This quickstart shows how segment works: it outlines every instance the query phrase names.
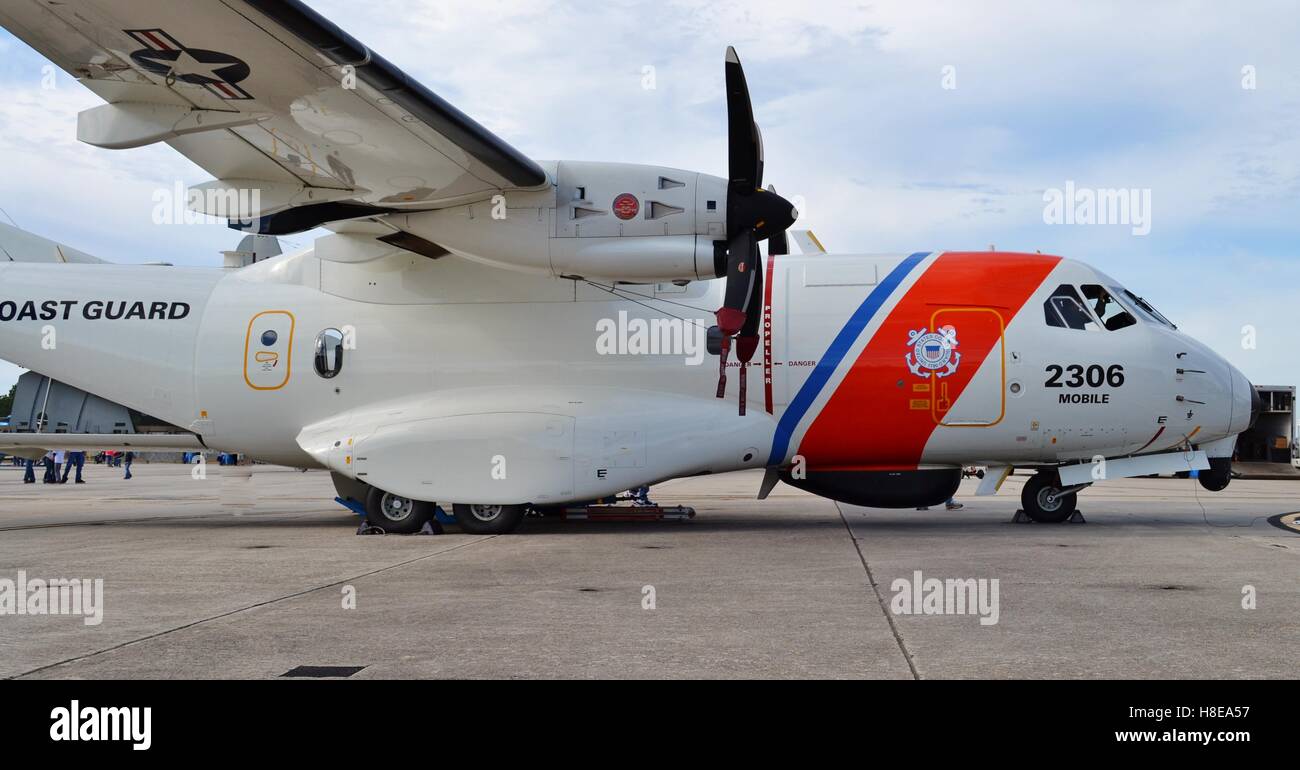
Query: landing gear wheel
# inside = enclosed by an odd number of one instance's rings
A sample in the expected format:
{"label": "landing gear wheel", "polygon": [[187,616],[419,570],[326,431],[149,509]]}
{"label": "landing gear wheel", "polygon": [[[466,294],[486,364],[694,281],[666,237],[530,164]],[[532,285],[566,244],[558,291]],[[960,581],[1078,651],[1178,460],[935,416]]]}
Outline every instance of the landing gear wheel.
{"label": "landing gear wheel", "polygon": [[1039,523],[1060,523],[1065,521],[1076,511],[1078,496],[1074,493],[1063,495],[1054,474],[1038,473],[1025,484],[1022,493],[1022,508],[1030,519]]}
{"label": "landing gear wheel", "polygon": [[456,521],[463,531],[472,534],[506,534],[512,532],[518,527],[526,512],[527,505],[454,504],[453,509]]}
{"label": "landing gear wheel", "polygon": [[1211,492],[1221,492],[1229,486],[1232,478],[1230,472],[1213,470],[1201,471],[1198,475],[1198,480],[1202,487]]}
{"label": "landing gear wheel", "polygon": [[412,534],[420,531],[424,524],[433,516],[433,506],[429,503],[398,496],[373,487],[367,497],[367,517],[370,523],[383,529],[386,533],[397,534]]}

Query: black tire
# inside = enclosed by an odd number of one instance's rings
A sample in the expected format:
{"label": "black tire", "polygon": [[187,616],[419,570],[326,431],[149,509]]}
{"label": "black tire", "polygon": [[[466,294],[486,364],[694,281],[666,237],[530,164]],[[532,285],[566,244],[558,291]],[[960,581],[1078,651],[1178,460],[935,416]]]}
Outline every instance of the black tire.
{"label": "black tire", "polygon": [[453,509],[456,522],[464,532],[472,534],[507,534],[514,531],[522,521],[527,509],[527,505],[484,505],[454,504]]}
{"label": "black tire", "polygon": [[1039,473],[1032,477],[1025,485],[1022,491],[1022,508],[1031,520],[1040,523],[1060,523],[1065,521],[1075,512],[1077,505],[1077,494],[1059,494],[1060,490],[1059,483],[1053,474]]}
{"label": "black tire", "polygon": [[1211,492],[1220,492],[1227,488],[1231,481],[1232,477],[1230,472],[1209,470],[1198,473],[1198,480],[1202,487]]}
{"label": "black tire", "polygon": [[367,495],[367,518],[370,524],[379,527],[389,534],[413,534],[420,531],[426,521],[432,518],[434,507],[431,503],[403,498],[373,487]]}

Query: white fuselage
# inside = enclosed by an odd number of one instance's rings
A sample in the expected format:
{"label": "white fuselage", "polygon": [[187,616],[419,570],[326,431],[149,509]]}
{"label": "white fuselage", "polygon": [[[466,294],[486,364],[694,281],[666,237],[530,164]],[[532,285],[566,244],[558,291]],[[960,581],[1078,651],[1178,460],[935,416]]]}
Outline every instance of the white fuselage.
{"label": "white fuselage", "polygon": [[[715,398],[719,359],[702,351],[704,333],[720,303],[721,281],[618,286],[619,297],[585,282],[508,271],[449,256],[436,260],[403,252],[360,264],[320,260],[309,249],[236,270],[106,265],[0,265],[0,357],[198,433],[207,445],[293,466],[326,468],[417,499],[484,502],[539,502],[587,499],[676,476],[806,462],[815,469],[854,470],[985,464],[1038,464],[1157,451],[1233,437],[1250,419],[1246,379],[1214,353],[1172,328],[1146,321],[1116,331],[1057,328],[1044,323],[1044,301],[1061,284],[1116,286],[1114,282],[1077,262],[1028,255],[780,256],[770,262],[771,299],[764,307],[768,342],[750,365],[746,416],[737,415],[738,369],[732,358],[725,399]],[[338,375],[327,379],[316,372],[315,342],[326,329],[339,330],[347,341]],[[947,327],[955,344],[912,347],[912,332]],[[937,369],[910,357],[963,353]]]}

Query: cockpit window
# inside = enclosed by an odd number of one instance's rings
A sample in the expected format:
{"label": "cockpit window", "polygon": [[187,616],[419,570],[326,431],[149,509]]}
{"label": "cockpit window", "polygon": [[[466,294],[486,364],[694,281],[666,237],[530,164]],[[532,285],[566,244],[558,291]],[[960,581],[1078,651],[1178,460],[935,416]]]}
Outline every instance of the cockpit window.
{"label": "cockpit window", "polygon": [[1132,306],[1147,320],[1175,329],[1176,325],[1171,322],[1143,298],[1136,295],[1131,291],[1113,286],[1113,290],[1125,297]]}
{"label": "cockpit window", "polygon": [[1096,322],[1083,306],[1083,302],[1074,286],[1063,283],[1047,300],[1044,305],[1044,311],[1047,324],[1054,327],[1096,331],[1099,327]]}
{"label": "cockpit window", "polygon": [[1103,287],[1099,285],[1083,285],[1082,290],[1088,304],[1100,320],[1105,328],[1112,331],[1135,325],[1137,320]]}

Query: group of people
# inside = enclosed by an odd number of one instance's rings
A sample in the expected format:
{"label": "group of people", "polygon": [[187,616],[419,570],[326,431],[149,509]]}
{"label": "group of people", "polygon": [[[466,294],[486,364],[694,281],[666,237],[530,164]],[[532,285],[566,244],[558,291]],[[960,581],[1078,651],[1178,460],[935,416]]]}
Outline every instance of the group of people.
{"label": "group of people", "polygon": [[[75,484],[86,483],[82,476],[87,455],[85,451],[61,451],[49,451],[40,461],[44,470],[42,482],[48,484],[66,484],[72,476]],[[102,453],[102,461],[109,467],[124,467],[125,472],[124,479],[132,479],[131,468],[135,455],[129,451],[124,453],[115,451]],[[32,459],[25,462],[24,484],[36,484],[35,463]]]}

